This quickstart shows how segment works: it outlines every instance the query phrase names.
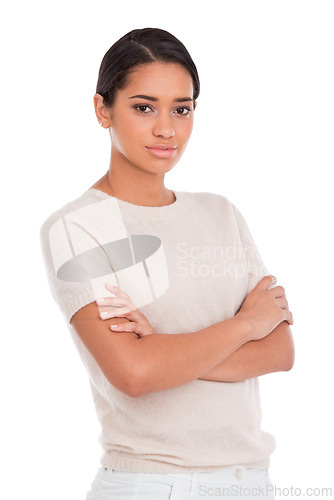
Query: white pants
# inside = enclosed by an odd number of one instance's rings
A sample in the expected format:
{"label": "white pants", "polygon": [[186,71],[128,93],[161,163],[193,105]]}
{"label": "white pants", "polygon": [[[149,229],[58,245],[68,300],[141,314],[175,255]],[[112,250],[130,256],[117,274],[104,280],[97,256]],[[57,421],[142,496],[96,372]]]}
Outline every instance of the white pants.
{"label": "white pants", "polygon": [[270,480],[267,469],[252,469],[240,465],[209,472],[183,473],[139,473],[122,471],[100,467],[85,500],[189,500],[212,499],[237,500],[241,498],[248,500],[274,500],[273,486]]}

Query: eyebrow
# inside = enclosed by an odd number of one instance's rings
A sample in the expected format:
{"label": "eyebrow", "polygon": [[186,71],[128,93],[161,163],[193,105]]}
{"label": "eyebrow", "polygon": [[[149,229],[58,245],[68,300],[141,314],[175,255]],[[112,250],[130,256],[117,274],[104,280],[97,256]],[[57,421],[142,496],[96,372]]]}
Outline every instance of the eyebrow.
{"label": "eyebrow", "polygon": [[[134,95],[136,96],[132,96],[128,99],[139,98],[144,99],[156,102],[157,100],[158,102],[158,98],[150,96],[142,95]],[[193,101],[193,99],[189,97],[184,97],[180,98],[176,98],[174,101],[175,102],[180,102]]]}

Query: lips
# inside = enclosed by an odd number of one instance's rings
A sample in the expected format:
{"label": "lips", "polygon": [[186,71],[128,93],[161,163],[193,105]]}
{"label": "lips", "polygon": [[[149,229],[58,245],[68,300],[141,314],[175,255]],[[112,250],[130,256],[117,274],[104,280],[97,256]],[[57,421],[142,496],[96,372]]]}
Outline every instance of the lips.
{"label": "lips", "polygon": [[176,146],[158,144],[153,146],[147,147],[146,148],[150,154],[151,153],[154,156],[160,158],[171,158],[176,152]]}
{"label": "lips", "polygon": [[157,144],[158,145],[147,146],[148,149],[160,149],[164,150],[173,149],[171,150],[176,149],[176,146],[169,145]]}

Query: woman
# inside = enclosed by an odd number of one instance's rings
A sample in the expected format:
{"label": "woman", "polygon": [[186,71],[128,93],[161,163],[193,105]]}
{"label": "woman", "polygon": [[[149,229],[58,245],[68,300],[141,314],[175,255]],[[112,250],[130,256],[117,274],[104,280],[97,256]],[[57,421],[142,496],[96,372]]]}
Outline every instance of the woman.
{"label": "woman", "polygon": [[101,465],[85,499],[160,499],[233,498],[246,495],[251,498],[273,498],[272,487],[268,474],[269,458],[275,447],[274,437],[261,430],[261,414],[257,376],[272,372],[292,369],[294,354],[290,326],[293,322],[283,287],[272,285],[276,281],[265,268],[244,218],[235,205],[220,194],[171,191],[164,186],[164,176],[179,162],[192,132],[195,108],[200,86],[196,67],[184,45],[166,30],[147,28],[128,32],[108,50],[101,63],[94,102],[98,123],[109,131],[112,145],[109,171],[79,197],[49,216],[41,228],[41,242],[51,290],[66,320],[73,339],[89,374],[94,401],[102,429],[100,440],[103,450]]}

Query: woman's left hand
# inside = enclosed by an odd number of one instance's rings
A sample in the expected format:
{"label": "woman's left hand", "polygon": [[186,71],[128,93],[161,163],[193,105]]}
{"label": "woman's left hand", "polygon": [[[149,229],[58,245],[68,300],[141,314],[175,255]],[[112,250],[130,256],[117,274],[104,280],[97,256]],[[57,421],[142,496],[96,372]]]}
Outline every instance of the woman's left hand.
{"label": "woman's left hand", "polygon": [[110,329],[113,331],[127,331],[136,333],[140,337],[156,333],[150,324],[145,315],[138,310],[131,301],[130,297],[116,286],[106,283],[105,288],[117,296],[116,297],[112,297],[97,299],[96,302],[99,307],[105,307],[109,310],[100,312],[100,318],[104,320],[116,317],[126,317],[131,322],[127,322],[116,325],[110,325]]}

